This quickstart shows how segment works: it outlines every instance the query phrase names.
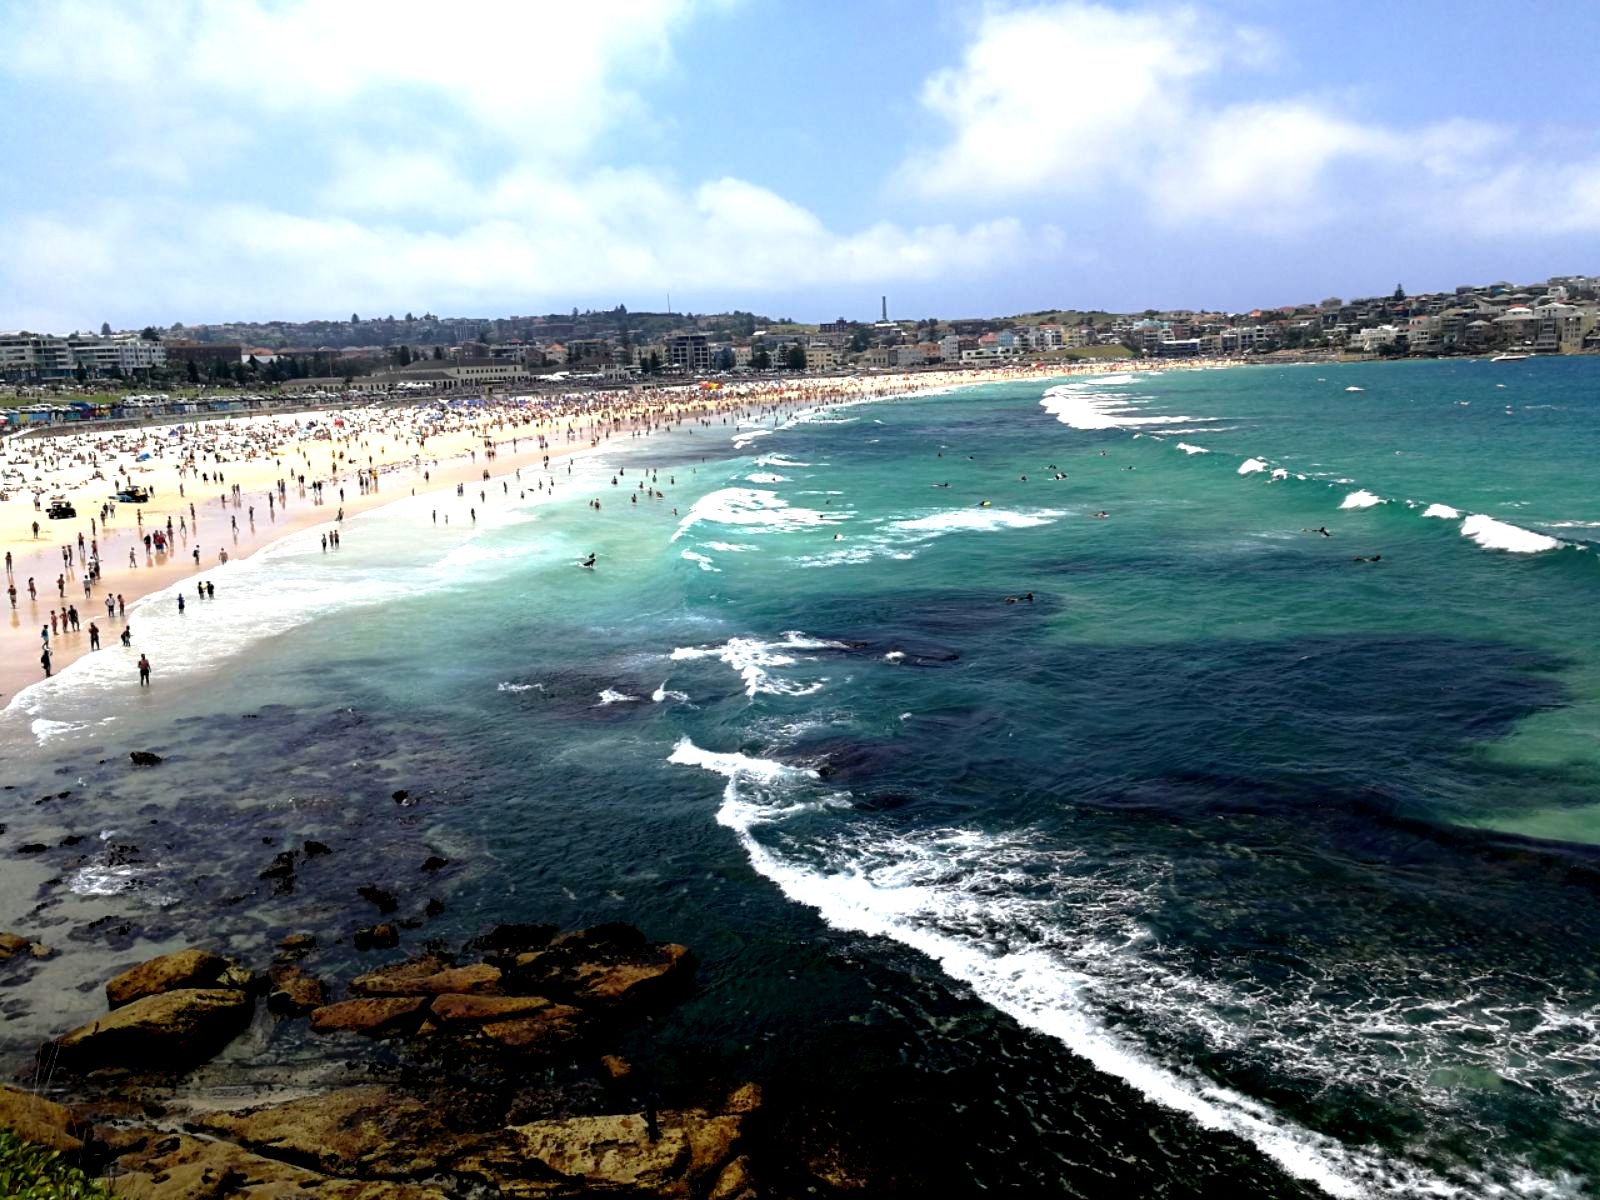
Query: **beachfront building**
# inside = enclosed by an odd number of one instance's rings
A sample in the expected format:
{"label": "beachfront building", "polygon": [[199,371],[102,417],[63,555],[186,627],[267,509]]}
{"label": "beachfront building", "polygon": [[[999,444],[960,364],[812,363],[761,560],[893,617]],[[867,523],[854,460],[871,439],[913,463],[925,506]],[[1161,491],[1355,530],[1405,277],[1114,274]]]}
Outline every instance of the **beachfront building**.
{"label": "beachfront building", "polygon": [[713,360],[709,337],[702,333],[673,334],[666,339],[664,364],[668,370],[684,374],[697,374],[711,371]]}
{"label": "beachfront building", "polygon": [[19,331],[0,334],[0,377],[8,381],[47,381],[68,379],[73,375],[76,365],[67,339],[51,335]]}
{"label": "beachfront building", "polygon": [[68,339],[76,369],[81,369],[87,376],[124,375],[132,375],[167,365],[166,349],[161,343],[133,334],[109,337],[75,336]]}
{"label": "beachfront building", "polygon": [[813,340],[805,349],[807,369],[811,371],[823,371],[836,369],[839,364],[839,356],[837,350],[831,345]]}

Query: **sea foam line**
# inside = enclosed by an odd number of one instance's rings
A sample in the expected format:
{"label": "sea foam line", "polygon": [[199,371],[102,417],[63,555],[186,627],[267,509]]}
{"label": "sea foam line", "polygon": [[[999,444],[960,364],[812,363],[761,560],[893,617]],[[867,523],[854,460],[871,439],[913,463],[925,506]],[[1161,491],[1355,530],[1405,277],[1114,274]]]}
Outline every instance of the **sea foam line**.
{"label": "sea foam line", "polygon": [[[968,983],[982,1000],[1025,1025],[1055,1038],[1099,1070],[1129,1084],[1152,1102],[1187,1115],[1206,1129],[1242,1136],[1294,1177],[1312,1181],[1336,1198],[1367,1196],[1374,1186],[1397,1195],[1459,1196],[1466,1194],[1444,1181],[1383,1161],[1280,1117],[1249,1097],[1217,1084],[1176,1074],[1099,1022],[1077,998],[1090,979],[1040,948],[998,953],[940,930],[940,914],[949,906],[937,886],[921,883],[909,865],[819,873],[781,860],[754,836],[754,828],[818,806],[803,797],[818,772],[768,759],[705,750],[685,736],[676,745],[666,761],[707,770],[727,779],[716,821],[735,832],[755,868],[794,901],[816,910],[831,927],[894,940],[928,955],[950,976]],[[985,836],[951,829],[946,836],[969,840]]]}

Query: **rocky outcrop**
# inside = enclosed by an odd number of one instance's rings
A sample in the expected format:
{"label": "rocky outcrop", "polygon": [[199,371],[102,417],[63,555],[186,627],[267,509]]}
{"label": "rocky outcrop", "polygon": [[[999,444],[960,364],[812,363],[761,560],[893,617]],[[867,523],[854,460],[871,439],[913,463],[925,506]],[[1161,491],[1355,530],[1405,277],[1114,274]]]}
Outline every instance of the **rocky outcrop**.
{"label": "rocky outcrop", "polygon": [[55,952],[40,943],[31,940],[23,936],[11,933],[0,933],[0,961],[23,957],[30,957],[36,959],[44,959],[52,957]]}
{"label": "rocky outcrop", "polygon": [[8,1085],[0,1084],[0,1128],[8,1129],[27,1141],[65,1153],[75,1153],[82,1149],[82,1128],[66,1107],[50,1100]]}
{"label": "rocky outcrop", "polygon": [[318,1033],[352,1032],[374,1037],[403,1036],[416,1032],[426,1015],[427,999],[420,997],[353,999],[315,1009],[310,1015],[311,1028]]}
{"label": "rocky outcrop", "polygon": [[161,756],[149,751],[132,751],[129,758],[134,766],[152,766],[159,765],[163,760]]}
{"label": "rocky outcrop", "polygon": [[243,990],[185,988],[142,997],[64,1035],[54,1044],[64,1064],[79,1070],[118,1067],[163,1071],[182,1070],[210,1058],[249,1024],[254,999]]}
{"label": "rocky outcrop", "polygon": [[280,1016],[301,1016],[328,1004],[327,989],[323,983],[297,965],[280,965],[273,968],[269,974],[270,985],[267,997],[267,1007],[271,1012]]}
{"label": "rocky outcrop", "polygon": [[486,962],[453,968],[437,955],[428,955],[356,977],[350,985],[352,991],[362,995],[423,996],[447,994],[495,994],[499,989],[503,972]]}
{"label": "rocky outcrop", "polygon": [[694,960],[686,947],[675,944],[650,945],[631,925],[606,925],[556,938],[546,950],[519,955],[507,976],[516,989],[552,996],[579,1005],[613,1009],[640,1009],[670,998],[692,980]]}
{"label": "rocky outcrop", "polygon": [[382,1087],[359,1087],[286,1103],[197,1117],[192,1127],[230,1139],[251,1152],[319,1175],[374,1181],[449,1179],[452,1195],[476,1192],[512,1197],[561,1197],[591,1194],[616,1194],[693,1200],[755,1197],[750,1160],[741,1154],[740,1137],[759,1094],[745,1088],[720,1111],[694,1109],[584,1116],[511,1125],[466,1133],[451,1129],[432,1106],[413,1096]]}
{"label": "rocky outcrop", "polygon": [[106,983],[105,988],[108,1005],[115,1009],[141,998],[181,989],[248,988],[252,981],[251,972],[230,960],[201,949],[188,949],[155,958],[123,972]]}

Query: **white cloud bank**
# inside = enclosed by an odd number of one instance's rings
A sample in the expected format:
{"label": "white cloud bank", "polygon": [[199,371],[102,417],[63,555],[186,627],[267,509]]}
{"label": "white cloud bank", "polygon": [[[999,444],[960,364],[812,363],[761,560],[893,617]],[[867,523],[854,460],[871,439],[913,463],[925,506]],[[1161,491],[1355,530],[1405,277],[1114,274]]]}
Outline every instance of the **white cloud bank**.
{"label": "white cloud bank", "polygon": [[[1280,57],[1270,37],[1194,8],[1118,9],[1074,1],[1034,7],[990,7],[978,17],[961,62],[928,78],[919,98],[945,134],[933,150],[908,157],[898,174],[905,184],[928,199],[985,203],[1125,191],[1145,204],[1149,216],[1170,226],[1196,221],[1245,224],[1257,232],[1287,232],[1361,211],[1386,222],[1434,221],[1445,204],[1461,232],[1490,236],[1600,231],[1600,158],[1563,159],[1524,148],[1538,139],[1504,126],[1449,119],[1405,127],[1346,112],[1338,97],[1295,95],[1241,102],[1216,102],[1207,91]],[[1536,202],[1547,184],[1560,184],[1560,206]]]}
{"label": "white cloud bank", "polygon": [[[655,127],[636,89],[673,68],[672,39],[710,0],[625,0],[594,9],[535,4],[461,5],[366,0],[212,3],[201,0],[68,0],[22,10],[3,70],[39,86],[67,86],[112,95],[115,134],[129,167],[144,160],[126,195],[39,208],[0,226],[0,291],[19,302],[9,321],[70,326],[92,322],[112,296],[137,294],[139,311],[193,318],[419,307],[459,309],[524,300],[529,308],[665,294],[789,293],[806,287],[957,277],[1013,264],[1033,240],[1014,218],[832,230],[806,208],[750,181],[727,177],[687,183],[662,170],[593,166],[604,139],[622,123]],[[287,129],[296,132],[292,177],[311,182],[286,199],[259,157]]]}

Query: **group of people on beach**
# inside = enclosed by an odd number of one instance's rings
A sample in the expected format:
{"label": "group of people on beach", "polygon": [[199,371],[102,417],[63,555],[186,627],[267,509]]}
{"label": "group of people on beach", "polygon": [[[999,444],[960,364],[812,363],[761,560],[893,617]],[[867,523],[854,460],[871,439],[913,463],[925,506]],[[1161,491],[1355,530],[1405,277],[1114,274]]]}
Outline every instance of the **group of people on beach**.
{"label": "group of people on beach", "polygon": [[[774,425],[783,415],[805,408],[984,381],[968,371],[674,386],[522,396],[505,395],[373,404],[313,413],[253,416],[116,430],[90,430],[6,439],[0,483],[39,502],[46,493],[71,493],[90,513],[87,533],[67,542],[57,591],[64,600],[66,571],[81,561],[86,600],[102,585],[107,568],[101,551],[129,539],[127,573],[117,583],[135,598],[150,588],[135,581],[132,572],[155,567],[150,586],[171,575],[183,550],[196,570],[204,566],[198,528],[207,509],[229,517],[220,539],[234,544],[257,530],[258,506],[264,503],[272,534],[296,524],[279,525],[294,498],[302,502],[301,521],[337,495],[337,516],[320,539],[325,550],[339,548],[347,502],[369,505],[383,499],[383,478],[407,471],[425,488],[445,482],[465,467],[484,470],[507,453],[516,460],[502,481],[501,499],[555,491],[560,472],[551,455],[600,447],[616,438],[640,439],[667,430],[736,432]],[[653,472],[631,489],[630,506],[668,498]],[[473,502],[460,490],[469,523],[491,499],[486,485]],[[8,595],[14,611],[18,602],[13,551],[7,550]],[[36,540],[38,521],[10,538],[20,551]],[[108,492],[137,505],[131,527]],[[1021,378],[1026,368],[1007,368],[984,378]],[[524,483],[520,469],[535,462],[544,470]],[[28,604],[37,605],[37,589],[29,576]],[[225,544],[214,554],[218,565],[229,561]],[[0,504],[0,536],[5,533],[6,502]]]}

